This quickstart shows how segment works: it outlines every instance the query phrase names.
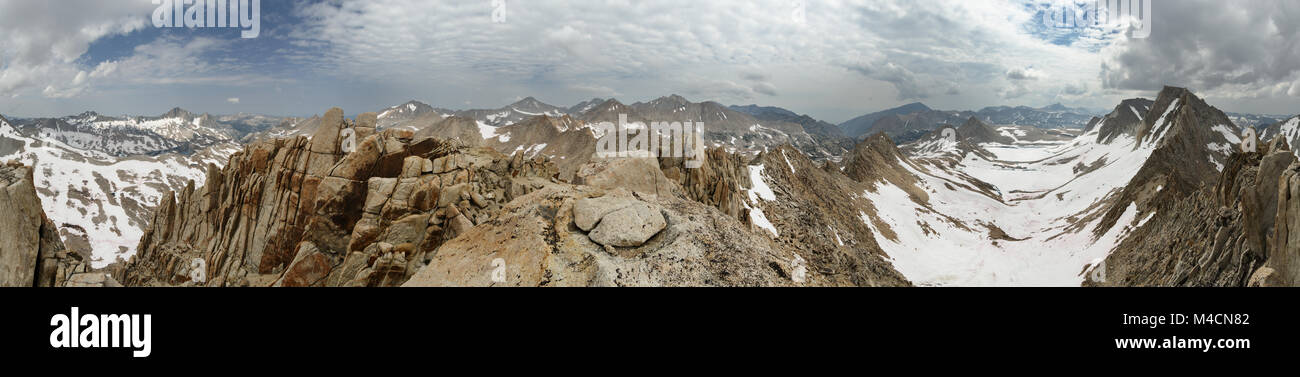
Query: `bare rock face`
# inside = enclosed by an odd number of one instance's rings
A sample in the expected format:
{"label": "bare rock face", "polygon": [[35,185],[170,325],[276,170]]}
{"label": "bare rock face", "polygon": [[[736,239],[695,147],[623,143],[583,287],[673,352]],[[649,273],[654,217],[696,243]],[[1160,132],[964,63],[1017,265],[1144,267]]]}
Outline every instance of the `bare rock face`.
{"label": "bare rock face", "polygon": [[589,237],[592,241],[605,246],[624,247],[635,247],[640,246],[660,231],[667,225],[658,207],[642,202],[631,202],[621,208],[613,211],[602,217],[595,229],[589,233]]}
{"label": "bare rock face", "polygon": [[612,195],[595,198],[583,198],[578,200],[575,205],[573,210],[574,214],[575,224],[584,231],[591,231],[601,219],[610,213],[627,206],[630,202],[624,197],[619,197]]}
{"label": "bare rock face", "polygon": [[606,189],[623,188],[646,195],[672,195],[679,190],[674,190],[675,183],[667,178],[661,170],[657,159],[651,158],[616,158],[587,164],[579,168],[573,181],[574,184],[585,185]]}
{"label": "bare rock face", "polygon": [[750,187],[747,169],[747,162],[743,156],[730,153],[720,147],[706,150],[701,167],[692,169],[685,166],[687,160],[682,158],[660,158],[659,163],[664,175],[680,186],[686,198],[714,207],[726,214],[743,221],[748,221],[749,215],[743,203],[745,195],[742,191]]}
{"label": "bare rock face", "polygon": [[[759,160],[777,171],[775,187],[789,187],[800,199],[765,203],[762,208],[783,231],[776,239],[750,224],[745,199],[750,175],[739,175],[748,168],[738,157],[716,149],[702,169],[682,169],[680,160],[662,159],[673,182],[693,194],[651,195],[621,187],[608,188],[582,185],[552,184],[505,205],[496,220],[476,226],[465,235],[442,245],[428,265],[403,285],[408,286],[909,286],[909,282],[890,265],[856,212],[828,213],[829,208],[842,208],[849,196],[816,195],[819,191],[858,192],[866,186],[841,174],[822,171],[792,147],[784,146]],[[742,217],[722,211],[717,205],[728,202],[733,197]]]}
{"label": "bare rock face", "polygon": [[1279,189],[1276,193],[1278,197],[1274,231],[1272,235],[1265,271],[1258,273],[1258,284],[1264,286],[1300,286],[1300,163],[1293,162],[1281,174]]}
{"label": "bare rock face", "polygon": [[1274,144],[1258,153],[1237,153],[1229,157],[1227,165],[1215,185],[1207,186],[1180,200],[1153,203],[1157,212],[1147,225],[1138,229],[1116,248],[1106,260],[1104,279],[1090,277],[1084,285],[1151,286],[1294,286],[1299,284],[1295,261],[1300,259],[1300,238],[1294,230],[1300,228],[1300,201],[1294,200],[1299,194],[1300,164],[1284,144]]}
{"label": "bare rock face", "polygon": [[312,138],[275,139],[254,143],[232,156],[225,168],[209,170],[206,187],[190,187],[162,201],[140,243],[137,254],[117,277],[126,286],[161,285],[254,286],[369,286],[401,284],[429,260],[437,247],[487,220],[504,203],[537,189],[555,175],[555,168],[539,160],[509,157],[487,148],[468,148],[457,142],[433,138],[415,140],[411,131],[390,129],[360,139],[352,153],[344,153],[339,135],[349,133],[361,135],[371,132],[372,116],[363,113],[355,124],[342,118],[342,110],[329,110]]}
{"label": "bare rock face", "polygon": [[[584,186],[552,184],[506,205],[494,221],[474,227],[467,234],[442,245],[429,264],[403,286],[791,286],[797,284],[789,274],[797,268],[796,255],[792,250],[757,234],[735,219],[700,203],[675,197],[639,198],[623,190],[610,191]],[[667,225],[657,234],[638,246],[618,247],[601,245],[575,223],[576,203],[587,199],[613,196],[633,206],[659,207]],[[825,285],[827,280],[818,270],[808,270],[806,284]],[[612,213],[600,220],[600,225],[611,220]]]}
{"label": "bare rock face", "polygon": [[85,272],[89,269],[88,263],[83,263],[85,256],[70,252],[63,246],[55,226],[45,215],[33,184],[33,173],[30,167],[11,161],[0,166],[0,211],[6,218],[0,225],[0,287],[64,286],[73,274]]}

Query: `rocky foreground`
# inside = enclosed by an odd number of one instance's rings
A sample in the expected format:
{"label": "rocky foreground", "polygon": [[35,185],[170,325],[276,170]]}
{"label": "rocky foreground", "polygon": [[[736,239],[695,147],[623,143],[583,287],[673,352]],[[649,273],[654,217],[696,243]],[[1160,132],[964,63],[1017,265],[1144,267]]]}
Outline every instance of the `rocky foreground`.
{"label": "rocky foreground", "polygon": [[[491,148],[466,146],[456,139],[422,138],[402,129],[375,131],[376,114],[363,114],[354,122],[345,120],[339,108],[328,111],[313,136],[255,142],[232,156],[225,169],[210,168],[204,187],[189,187],[163,200],[133,259],[114,274],[127,286],[683,286],[905,285],[909,284],[878,255],[869,262],[847,263],[802,252],[793,242],[777,240],[748,222],[740,158],[715,149],[706,169],[682,169],[671,159],[628,159],[595,162],[577,170],[573,184],[559,180],[560,171],[548,157],[526,158],[522,152],[508,157]],[[341,135],[356,134],[359,144],[349,153]]]}
{"label": "rocky foreground", "polygon": [[1238,153],[1231,156],[1217,183],[1201,188],[1187,197],[1159,205],[1155,218],[1119,245],[1100,269],[1094,269],[1085,285],[1098,286],[1300,286],[1300,203],[1300,164],[1284,140],[1276,139],[1269,145],[1260,147],[1258,153]]}
{"label": "rocky foreground", "polygon": [[45,215],[33,184],[33,172],[31,168],[16,162],[12,161],[0,165],[0,211],[6,218],[0,225],[0,260],[0,287],[101,286],[114,286],[118,284],[103,273],[90,271],[88,257],[66,249],[59,237],[56,227]]}

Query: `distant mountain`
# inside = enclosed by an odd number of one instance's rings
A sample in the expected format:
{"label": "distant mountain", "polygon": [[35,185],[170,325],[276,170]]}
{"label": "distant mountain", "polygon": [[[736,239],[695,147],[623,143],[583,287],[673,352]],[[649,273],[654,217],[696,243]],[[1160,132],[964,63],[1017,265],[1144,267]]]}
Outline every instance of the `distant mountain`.
{"label": "distant mountain", "polygon": [[1300,114],[1285,120],[1276,122],[1265,127],[1261,127],[1258,131],[1258,137],[1261,143],[1269,141],[1276,137],[1282,137],[1294,151],[1297,147],[1297,143],[1300,143]]}
{"label": "distant mountain", "polygon": [[91,112],[57,118],[40,118],[17,120],[13,124],[19,133],[37,138],[56,141],[86,152],[97,152],[112,156],[120,157],[171,153],[190,154],[197,150],[221,143],[236,140],[245,132],[255,130],[274,120],[269,118],[258,118],[254,116],[228,117],[229,123],[208,114],[197,115],[180,108],[175,108],[160,116],[133,116],[113,117]]}
{"label": "distant mountain", "polygon": [[1054,104],[1038,108],[1037,110],[1046,112],[1050,112],[1073,113],[1083,115],[1102,115],[1106,113],[1106,110],[1100,109],[1093,109],[1081,107],[1069,107],[1059,103]]}
{"label": "distant mountain", "polygon": [[1084,130],[1085,135],[1096,129],[1096,142],[1108,144],[1120,135],[1135,136],[1150,109],[1154,105],[1154,101],[1142,98],[1125,99],[1110,113],[1103,117],[1091,119]]}
{"label": "distant mountain", "polygon": [[400,105],[393,106],[378,113],[376,127],[380,129],[399,128],[413,130],[418,128],[416,120],[425,119],[439,120],[445,117],[443,114],[451,114],[447,112],[440,112],[431,106],[421,102],[412,100]]}
{"label": "distant mountain", "polygon": [[609,99],[593,106],[584,106],[588,109],[576,114],[578,120],[585,123],[594,124],[603,122],[618,123],[620,115],[626,115],[627,122],[648,122],[647,118],[643,117],[634,109],[626,105],[615,99]]}
{"label": "distant mountain", "polygon": [[[970,111],[940,111],[934,110],[920,103],[912,103],[904,106],[862,116],[841,124],[840,127],[847,136],[859,138],[878,132],[886,132],[895,142],[904,143],[911,141],[944,124],[956,125],[973,116],[988,124],[996,126],[1021,125],[1055,129],[1064,128],[1078,129],[1086,127],[1091,119],[1101,112],[1080,108],[1071,108],[1058,103],[1040,108],[1024,106],[1001,106],[987,107],[974,112]],[[919,116],[909,115],[924,114]]]}
{"label": "distant mountain", "polygon": [[1063,128],[1072,128],[1076,129],[1085,127],[1089,120],[1094,117],[1094,112],[1086,110],[1070,108],[1060,104],[1055,104],[1041,108],[1033,108],[1025,106],[1009,107],[1005,106],[987,107],[978,111],[977,116],[986,123],[997,125],[1026,125],[1035,127],[1056,129]]}
{"label": "distant mountain", "polygon": [[566,109],[544,103],[532,97],[527,97],[516,102],[498,109],[481,109],[457,111],[453,115],[461,116],[473,119],[494,127],[506,126],[521,122],[535,116],[544,115],[555,117],[566,115]]}
{"label": "distant mountain", "polygon": [[1291,117],[1287,115],[1246,114],[1244,113],[1232,113],[1230,112],[1226,115],[1239,127],[1253,127],[1262,129],[1273,125]]}
{"label": "distant mountain", "polygon": [[583,113],[600,104],[606,102],[606,100],[601,98],[593,98],[593,99],[581,102],[569,108],[567,111],[568,114],[578,114]]}
{"label": "distant mountain", "polygon": [[132,255],[157,203],[167,194],[181,191],[190,185],[203,183],[210,166],[223,166],[230,155],[241,149],[231,138],[238,133],[218,123],[210,115],[196,116],[183,110],[175,109],[159,117],[134,117],[112,118],[89,112],[70,117],[35,119],[11,122],[0,118],[0,160],[16,160],[33,167],[34,185],[46,213],[58,229],[58,233],[69,250],[92,256],[90,263],[97,268]]}
{"label": "distant mountain", "polygon": [[826,138],[842,138],[846,136],[839,127],[833,124],[815,119],[807,115],[800,115],[784,108],[752,105],[740,106],[735,105],[728,107],[733,110],[748,114],[761,121],[772,122],[784,122],[800,124],[806,132],[815,137]]}
{"label": "distant mountain", "polygon": [[840,128],[846,136],[861,139],[865,136],[879,131],[871,128],[880,118],[893,115],[905,115],[933,110],[920,102],[905,105],[898,107],[860,116],[840,124]]}
{"label": "distant mountain", "polygon": [[927,110],[908,114],[892,114],[883,116],[877,119],[868,130],[873,135],[877,133],[885,133],[893,141],[901,145],[917,140],[932,131],[944,126],[954,126],[962,124],[968,119],[977,116],[972,112],[941,111]]}
{"label": "distant mountain", "polygon": [[1014,139],[1008,136],[1003,135],[994,128],[975,117],[971,117],[964,123],[956,129],[959,140],[977,144],[982,143],[998,143],[1009,144],[1014,143]]}

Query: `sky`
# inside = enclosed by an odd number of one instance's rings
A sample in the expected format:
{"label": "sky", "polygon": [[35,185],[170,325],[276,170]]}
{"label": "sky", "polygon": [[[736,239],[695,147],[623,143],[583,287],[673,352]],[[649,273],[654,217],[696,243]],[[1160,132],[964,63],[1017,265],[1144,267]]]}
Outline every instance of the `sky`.
{"label": "sky", "polygon": [[260,1],[260,34],[248,40],[232,28],[156,28],[151,17],[159,6],[148,0],[0,0],[0,114],[16,117],[63,116],[90,110],[116,115],[157,115],[175,107],[216,114],[243,113],[306,116],[337,106],[351,114],[379,110],[411,100],[449,109],[498,108],[528,95],[563,108],[598,96],[633,103],[676,93],[694,101],[779,106],[837,124],[860,115],[916,101],[937,109],[976,110],[985,106],[1062,104],[1107,110],[1126,97],[1154,97],[1163,85],[1186,86],[1223,111],[1284,115],[1300,113],[1300,2],[1287,0],[1238,2],[1199,0],[1153,0],[1149,36],[1136,39],[1127,26],[1062,27],[1043,18],[1091,2],[987,0],[765,0],[745,1],[649,0],[476,0]]}

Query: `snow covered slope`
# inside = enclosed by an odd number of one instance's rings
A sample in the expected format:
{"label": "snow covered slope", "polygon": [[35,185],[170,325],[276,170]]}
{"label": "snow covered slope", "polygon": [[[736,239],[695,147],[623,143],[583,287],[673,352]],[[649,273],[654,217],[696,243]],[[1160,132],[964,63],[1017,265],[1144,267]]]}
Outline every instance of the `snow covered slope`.
{"label": "snow covered slope", "polygon": [[102,267],[120,258],[129,258],[133,253],[156,204],[165,190],[179,191],[192,180],[196,184],[202,184],[208,164],[224,165],[230,155],[238,150],[238,145],[230,142],[218,143],[186,155],[170,153],[153,156],[116,157],[98,150],[84,150],[64,142],[67,138],[53,137],[49,138],[31,137],[21,134],[8,122],[0,120],[0,160],[16,159],[34,167],[34,181],[43,206],[51,220],[56,223],[68,247],[85,251],[92,256],[92,266]]}
{"label": "snow covered slope", "polygon": [[1213,175],[1239,141],[1236,127],[1219,112],[1181,88],[1166,88],[1138,127],[1124,127],[1128,132],[1114,132],[1102,123],[1069,142],[1036,142],[992,143],[979,145],[929,138],[903,148],[909,154],[882,163],[906,170],[916,181],[867,176],[856,177],[873,185],[860,193],[869,204],[860,209],[863,221],[871,227],[881,248],[889,255],[895,267],[916,285],[1076,286],[1084,281],[1085,274],[1103,260],[1127,235],[1150,220],[1159,206],[1153,204],[1172,191],[1187,193]]}
{"label": "snow covered slope", "polygon": [[270,122],[269,117],[251,116],[232,116],[225,118],[230,124],[208,114],[199,115],[177,108],[159,116],[139,116],[111,117],[92,112],[58,118],[42,118],[14,120],[12,126],[20,133],[34,138],[59,142],[80,150],[118,157],[172,153],[188,154],[213,145],[237,139],[242,133],[241,128],[253,132],[262,124]]}

